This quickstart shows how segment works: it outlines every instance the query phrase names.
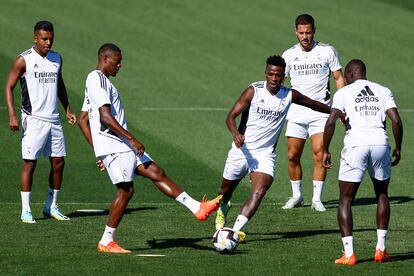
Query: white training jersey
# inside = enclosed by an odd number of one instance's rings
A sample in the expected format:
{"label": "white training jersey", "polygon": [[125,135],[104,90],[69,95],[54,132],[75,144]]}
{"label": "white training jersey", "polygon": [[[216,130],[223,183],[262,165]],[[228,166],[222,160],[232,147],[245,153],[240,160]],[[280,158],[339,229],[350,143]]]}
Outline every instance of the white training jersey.
{"label": "white training jersey", "polygon": [[346,125],[346,133],[344,139],[344,146],[380,145],[388,145],[388,139],[387,132],[385,128],[386,116],[386,111],[391,108],[395,108],[396,106],[392,93],[388,88],[373,82],[366,80],[358,80],[353,83],[346,86],[338,90],[334,95],[332,107],[340,110],[345,113],[349,121]]}
{"label": "white training jersey", "polygon": [[50,50],[44,58],[40,55],[32,48],[20,54],[20,56],[24,58],[26,68],[24,73],[20,78],[20,82],[22,93],[22,103],[21,112],[30,115],[42,120],[52,122],[60,122],[57,103],[58,97],[58,79],[61,66],[61,56],[56,52]]}
{"label": "white training jersey", "polygon": [[[331,72],[336,71],[341,69],[338,55],[336,51],[332,46],[315,41],[311,51],[303,51],[299,43],[284,52],[282,56],[286,63],[285,75],[290,77],[291,88],[294,89],[314,100],[330,105],[330,93],[329,80]],[[320,117],[328,117],[328,114],[318,112],[306,107],[295,104],[293,104],[288,115],[288,120],[297,123],[301,123],[301,119],[305,116]]]}
{"label": "white training jersey", "polygon": [[[276,95],[272,95],[266,88],[266,81],[259,81],[251,84],[255,91],[250,106],[243,112],[239,127],[239,132],[245,135],[245,140],[241,150],[246,154],[256,153],[276,155],[275,148],[282,129],[288,111],[292,101],[291,89],[282,86]],[[234,141],[231,147],[236,148]]]}
{"label": "white training jersey", "polygon": [[108,78],[99,70],[93,70],[88,76],[86,80],[86,84],[84,102],[81,110],[88,112],[91,132],[93,141],[93,146],[96,157],[107,155],[113,153],[127,152],[132,150],[127,140],[119,137],[106,126],[100,122],[99,108],[106,104],[110,105],[110,109],[113,116],[120,125],[127,131],[127,125],[121,100],[118,91]]}

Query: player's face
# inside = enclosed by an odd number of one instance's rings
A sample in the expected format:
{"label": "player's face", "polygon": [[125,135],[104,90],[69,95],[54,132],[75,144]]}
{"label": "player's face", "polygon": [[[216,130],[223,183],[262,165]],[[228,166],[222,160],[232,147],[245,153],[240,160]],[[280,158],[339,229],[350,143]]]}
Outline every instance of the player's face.
{"label": "player's face", "polygon": [[51,49],[53,44],[54,34],[53,32],[42,30],[38,30],[40,31],[36,31],[34,37],[35,49],[40,55],[45,56],[46,56]]}
{"label": "player's face", "polygon": [[266,75],[266,80],[267,82],[266,87],[268,91],[273,92],[277,92],[280,88],[283,82],[285,75],[285,67],[278,66],[272,65],[267,65],[265,73]]}
{"label": "player's face", "polygon": [[299,42],[303,50],[308,51],[312,49],[313,42],[315,30],[311,27],[313,26],[309,24],[305,25],[297,25],[296,31],[296,35]]}
{"label": "player's face", "polygon": [[118,72],[122,65],[121,63],[122,59],[122,54],[119,52],[111,52],[106,56],[105,60],[106,66],[106,70],[109,76],[116,76],[117,72]]}

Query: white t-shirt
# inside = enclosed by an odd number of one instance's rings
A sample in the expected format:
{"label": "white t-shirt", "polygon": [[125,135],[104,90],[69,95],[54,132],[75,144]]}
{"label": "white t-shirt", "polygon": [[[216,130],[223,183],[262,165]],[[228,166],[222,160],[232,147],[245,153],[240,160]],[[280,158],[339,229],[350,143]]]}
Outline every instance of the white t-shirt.
{"label": "white t-shirt", "polygon": [[100,70],[93,70],[88,76],[86,80],[86,84],[84,102],[81,110],[88,112],[91,132],[93,141],[93,145],[96,157],[102,156],[113,153],[127,152],[132,150],[127,139],[120,138],[107,127],[100,122],[99,108],[104,105],[109,104],[113,116],[122,127],[127,130],[127,124],[125,119],[123,106],[118,92],[114,85],[110,81]]}
{"label": "white t-shirt", "polygon": [[[243,112],[239,128],[239,132],[245,135],[245,141],[241,149],[246,154],[256,153],[276,155],[275,148],[283,126],[287,113],[292,102],[291,89],[282,86],[275,96],[273,95],[267,90],[265,81],[259,81],[251,84],[255,91],[254,96],[249,107]],[[231,147],[236,148],[234,141]]]}
{"label": "white t-shirt", "polygon": [[[332,46],[315,41],[313,47],[309,52],[302,50],[302,49],[299,43],[284,52],[282,56],[285,59],[286,65],[285,75],[290,77],[291,87],[310,98],[326,104],[330,105],[330,97],[329,80],[331,72],[336,71],[341,69],[338,55],[336,51]],[[310,117],[328,117],[328,114],[321,113],[300,105],[293,104],[288,115],[288,120],[294,122],[301,123],[301,119],[305,116]]]}
{"label": "white t-shirt", "polygon": [[61,56],[56,52],[50,50],[44,58],[40,55],[32,48],[20,54],[24,58],[26,70],[20,79],[20,83],[22,92],[22,105],[21,109],[22,113],[28,114],[41,120],[52,122],[60,122],[57,103],[58,97],[58,83],[59,71],[61,67]]}
{"label": "white t-shirt", "polygon": [[396,106],[392,93],[389,89],[379,84],[366,80],[359,80],[338,90],[334,95],[332,107],[345,112],[349,121],[344,139],[344,146],[379,145],[388,145],[388,140],[387,132],[385,128],[386,116],[386,111],[391,108],[395,108]]}

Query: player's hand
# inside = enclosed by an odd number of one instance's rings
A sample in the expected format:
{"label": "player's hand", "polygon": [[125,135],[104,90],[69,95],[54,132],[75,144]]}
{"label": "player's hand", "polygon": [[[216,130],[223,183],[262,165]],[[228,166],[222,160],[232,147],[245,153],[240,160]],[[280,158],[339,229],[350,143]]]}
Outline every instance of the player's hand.
{"label": "player's hand", "polygon": [[18,131],[19,129],[19,122],[16,115],[11,115],[13,116],[9,116],[9,126],[10,130],[14,131]]}
{"label": "player's hand", "polygon": [[103,161],[101,160],[97,160],[96,162],[97,166],[100,171],[104,171],[106,169]]}
{"label": "player's hand", "polygon": [[392,163],[392,166],[394,166],[398,164],[401,158],[401,153],[399,149],[394,149],[392,155],[392,157],[396,158],[392,161],[391,165]]}
{"label": "player's hand", "polygon": [[66,116],[69,124],[73,126],[75,123],[76,125],[77,119],[76,115],[69,111],[69,112],[66,113]]}
{"label": "player's hand", "polygon": [[130,139],[130,145],[131,145],[135,152],[138,156],[142,156],[144,154],[145,150],[145,148],[143,144],[133,137],[133,138]]}
{"label": "player's hand", "polygon": [[243,134],[238,133],[233,136],[233,141],[234,141],[237,148],[240,148],[244,143],[245,138]]}
{"label": "player's hand", "polygon": [[324,152],[323,154],[322,163],[323,167],[328,168],[326,169],[330,169],[334,166],[333,165],[331,162],[331,154],[328,152]]}

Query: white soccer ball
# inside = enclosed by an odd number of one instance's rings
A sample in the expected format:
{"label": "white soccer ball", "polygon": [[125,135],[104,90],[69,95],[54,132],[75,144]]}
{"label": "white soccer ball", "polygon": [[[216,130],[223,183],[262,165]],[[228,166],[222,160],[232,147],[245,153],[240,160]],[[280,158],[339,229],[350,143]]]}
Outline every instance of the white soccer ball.
{"label": "white soccer ball", "polygon": [[224,227],[225,228],[216,231],[213,236],[213,244],[215,249],[220,252],[230,252],[234,251],[237,247],[239,243],[240,240],[238,235],[232,228]]}

